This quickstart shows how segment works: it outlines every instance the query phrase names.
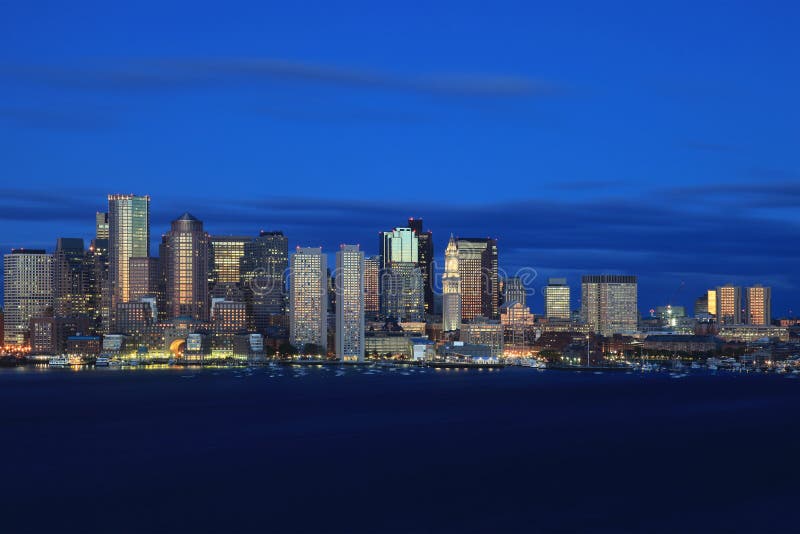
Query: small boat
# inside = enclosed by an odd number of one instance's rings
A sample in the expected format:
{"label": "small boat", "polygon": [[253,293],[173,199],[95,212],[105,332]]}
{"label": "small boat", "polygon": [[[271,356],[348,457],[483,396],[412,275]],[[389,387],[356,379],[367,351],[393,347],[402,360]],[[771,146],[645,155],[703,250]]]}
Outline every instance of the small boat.
{"label": "small boat", "polygon": [[95,362],[95,367],[108,367],[110,364],[110,360],[108,357],[104,356],[98,356]]}
{"label": "small boat", "polygon": [[70,365],[70,361],[67,357],[62,355],[63,356],[55,356],[49,360],[49,366],[56,367],[66,367]]}

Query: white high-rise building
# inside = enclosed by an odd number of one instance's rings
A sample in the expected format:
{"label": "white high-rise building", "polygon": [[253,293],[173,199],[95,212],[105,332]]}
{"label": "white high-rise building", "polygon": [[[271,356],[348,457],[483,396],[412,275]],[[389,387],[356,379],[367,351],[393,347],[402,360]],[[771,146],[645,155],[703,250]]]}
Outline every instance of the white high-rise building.
{"label": "white high-rise building", "polygon": [[547,286],[544,287],[545,310],[546,319],[569,320],[571,315],[570,306],[570,287],[567,285],[566,278],[549,278]]}
{"label": "white high-rise building", "polygon": [[327,352],[327,307],[328,303],[327,282],[327,257],[319,247],[298,247],[295,253],[291,255],[290,266],[290,341],[298,350],[302,350],[305,345],[310,344],[319,346],[323,357]]}
{"label": "white high-rise building", "polygon": [[44,250],[33,250],[17,249],[4,256],[4,338],[6,344],[20,346],[27,345],[29,329],[30,318],[40,315],[53,305],[52,278],[52,255],[46,254]]}
{"label": "white high-rise building", "polygon": [[442,284],[443,292],[442,301],[443,323],[442,328],[444,332],[459,330],[461,326],[461,283],[459,271],[457,242],[451,233],[449,242],[445,251],[445,269],[442,279]]}
{"label": "white high-rise building", "polygon": [[620,275],[588,275],[582,277],[582,316],[593,332],[606,336],[621,333],[631,333],[636,331],[638,327],[638,286],[636,276]]}
{"label": "white high-rise building", "polygon": [[364,315],[364,253],[360,251],[358,245],[342,245],[336,256],[336,274],[335,278],[336,298],[336,356],[343,361],[363,361],[365,352],[364,339],[365,320]]}

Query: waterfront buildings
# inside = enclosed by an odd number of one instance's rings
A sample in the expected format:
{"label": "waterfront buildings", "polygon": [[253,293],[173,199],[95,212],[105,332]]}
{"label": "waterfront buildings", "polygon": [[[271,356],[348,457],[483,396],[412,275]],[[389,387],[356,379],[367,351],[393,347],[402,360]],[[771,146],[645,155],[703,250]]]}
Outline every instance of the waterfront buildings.
{"label": "waterfront buildings", "polygon": [[638,296],[637,277],[626,275],[588,275],[582,277],[582,317],[584,322],[589,325],[593,332],[606,336],[636,332],[638,325]]}
{"label": "waterfront buildings", "polygon": [[203,223],[189,213],[185,213],[171,223],[171,229],[165,236],[164,256],[163,258],[166,283],[166,296],[167,316],[171,318],[186,316],[199,321],[208,321],[208,250],[209,236],[203,231]]}
{"label": "waterfront buildings", "polygon": [[336,275],[335,279],[336,297],[336,328],[335,333],[336,355],[341,361],[363,361],[365,352],[364,335],[364,253],[360,250],[358,245],[342,245],[336,256]]}
{"label": "waterfront buildings", "polygon": [[[108,230],[110,305],[112,316],[118,304],[130,301],[130,290],[129,261],[131,257],[150,257],[150,197],[127,194],[114,194],[108,196]],[[99,237],[105,230],[101,228],[98,220],[97,232]]]}
{"label": "waterfront buildings", "polygon": [[40,249],[16,249],[4,256],[4,343],[11,345],[23,346],[27,344],[29,339],[29,321],[34,317],[42,315],[53,305],[52,278],[52,256]]}
{"label": "waterfront buildings", "polygon": [[298,247],[290,259],[290,278],[289,285],[290,307],[290,343],[300,350],[309,346],[320,351],[324,356],[327,352],[327,318],[328,288],[326,271],[327,255],[322,253],[322,249],[313,247]]}
{"label": "waterfront buildings", "polygon": [[742,298],[741,287],[728,284],[727,285],[716,288],[716,308],[717,322],[721,324],[742,324]]}
{"label": "waterfront buildings", "polygon": [[481,316],[493,319],[499,317],[499,286],[498,253],[496,240],[489,238],[458,238],[456,242],[458,253],[458,265],[461,289],[461,309],[462,323]]}
{"label": "waterfront buildings", "polygon": [[442,301],[442,307],[443,321],[442,330],[445,332],[451,332],[460,329],[462,313],[461,312],[461,286],[458,261],[459,261],[457,242],[452,234],[445,251],[445,270],[442,279],[442,288],[443,292]]}
{"label": "waterfront buildings", "polygon": [[747,323],[753,325],[771,325],[771,288],[758,285],[747,288]]}
{"label": "waterfront buildings", "polygon": [[570,320],[571,311],[570,308],[570,288],[567,284],[566,278],[549,278],[548,283],[544,289],[545,313],[545,317],[550,320],[562,320],[566,321]]}

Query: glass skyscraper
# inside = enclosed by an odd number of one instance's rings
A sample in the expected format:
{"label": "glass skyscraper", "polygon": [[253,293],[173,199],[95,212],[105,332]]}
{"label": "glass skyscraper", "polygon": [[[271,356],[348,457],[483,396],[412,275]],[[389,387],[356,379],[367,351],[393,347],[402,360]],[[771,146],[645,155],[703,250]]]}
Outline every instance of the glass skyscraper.
{"label": "glass skyscraper", "polygon": [[[129,301],[130,282],[129,273],[129,260],[133,257],[150,257],[150,197],[127,194],[108,195],[109,208],[108,217],[110,307],[112,316],[118,304]],[[98,223],[98,237],[103,230]]]}

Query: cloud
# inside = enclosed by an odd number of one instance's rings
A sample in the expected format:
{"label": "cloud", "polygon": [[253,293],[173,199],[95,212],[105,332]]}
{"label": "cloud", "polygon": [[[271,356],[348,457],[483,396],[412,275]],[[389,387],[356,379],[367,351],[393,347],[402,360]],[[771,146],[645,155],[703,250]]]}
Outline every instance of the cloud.
{"label": "cloud", "polygon": [[224,84],[291,83],[389,91],[412,92],[434,95],[476,97],[519,97],[548,96],[562,93],[564,89],[556,84],[518,75],[471,75],[451,74],[405,75],[373,70],[349,68],[269,58],[184,59],[169,60],[119,61],[111,65],[66,67],[42,65],[0,65],[0,78],[25,82],[35,82],[55,87],[106,90],[153,90],[201,87]]}
{"label": "cloud", "polygon": [[0,111],[0,123],[7,122],[21,127],[54,130],[65,130],[96,131],[105,129],[113,125],[114,121],[108,117],[94,111],[80,110],[69,110],[61,111],[46,109],[15,107],[2,107]]}

